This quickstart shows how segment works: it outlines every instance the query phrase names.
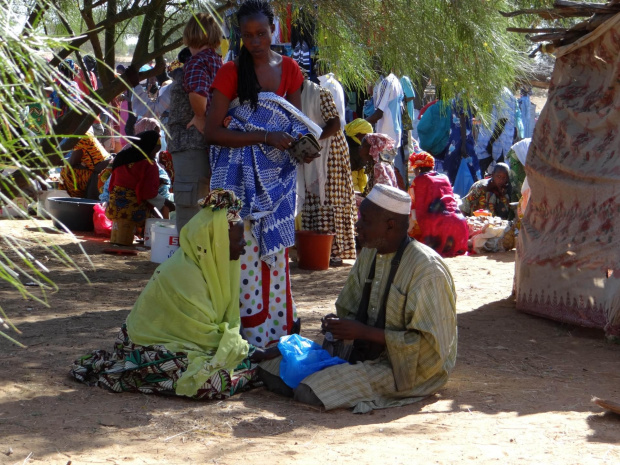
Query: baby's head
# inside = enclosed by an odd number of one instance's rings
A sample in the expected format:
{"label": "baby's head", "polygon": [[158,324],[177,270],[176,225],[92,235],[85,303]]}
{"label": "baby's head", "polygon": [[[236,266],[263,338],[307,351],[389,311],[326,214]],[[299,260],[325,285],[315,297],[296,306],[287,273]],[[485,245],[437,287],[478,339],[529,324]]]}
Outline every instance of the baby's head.
{"label": "baby's head", "polygon": [[197,13],[190,19],[183,32],[183,44],[191,49],[199,49],[206,46],[213,49],[217,48],[220,44],[223,33],[221,27],[211,15],[206,13]]}

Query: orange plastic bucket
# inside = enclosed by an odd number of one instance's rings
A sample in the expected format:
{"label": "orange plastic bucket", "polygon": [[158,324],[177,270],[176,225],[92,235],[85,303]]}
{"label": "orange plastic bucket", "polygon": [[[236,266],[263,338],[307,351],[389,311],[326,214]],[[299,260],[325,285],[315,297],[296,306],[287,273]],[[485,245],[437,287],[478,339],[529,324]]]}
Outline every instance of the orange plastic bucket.
{"label": "orange plastic bucket", "polygon": [[333,239],[335,235],[330,233],[320,233],[312,231],[303,230],[296,232],[296,241],[298,265],[300,269],[311,270],[328,270],[329,264]]}

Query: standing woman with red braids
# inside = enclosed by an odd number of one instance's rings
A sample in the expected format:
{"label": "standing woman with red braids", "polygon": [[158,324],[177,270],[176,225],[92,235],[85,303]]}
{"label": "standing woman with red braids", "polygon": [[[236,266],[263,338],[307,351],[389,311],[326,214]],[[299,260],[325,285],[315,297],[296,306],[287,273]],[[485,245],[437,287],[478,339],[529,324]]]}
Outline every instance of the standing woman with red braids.
{"label": "standing woman with red braids", "polygon": [[311,132],[318,137],[321,129],[300,112],[303,77],[296,62],[271,50],[271,39],[275,28],[273,11],[268,2],[260,0],[247,0],[240,6],[237,15],[243,45],[237,59],[224,65],[218,72],[212,85],[213,97],[207,116],[205,139],[210,146],[211,188],[231,189],[245,204],[241,214],[245,222],[246,252],[241,258],[242,266],[240,307],[243,334],[252,345],[263,347],[294,331],[297,324],[296,310],[291,296],[287,248],[295,244],[294,221],[297,211],[296,198],[297,162],[288,153],[298,135]]}

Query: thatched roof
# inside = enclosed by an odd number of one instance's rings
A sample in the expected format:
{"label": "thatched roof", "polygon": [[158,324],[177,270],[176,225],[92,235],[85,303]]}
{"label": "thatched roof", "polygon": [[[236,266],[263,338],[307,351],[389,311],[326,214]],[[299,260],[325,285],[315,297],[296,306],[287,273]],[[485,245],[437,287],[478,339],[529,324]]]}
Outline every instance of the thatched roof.
{"label": "thatched roof", "polygon": [[528,83],[534,87],[548,88],[555,59],[550,54],[554,53],[555,48],[568,45],[594,30],[603,23],[620,12],[620,0],[612,0],[607,3],[584,3],[565,0],[555,0],[553,8],[542,8],[524,9],[512,12],[499,12],[506,17],[513,17],[523,15],[538,15],[541,19],[550,21],[565,18],[590,17],[569,28],[550,27],[530,28],[519,28],[515,27],[507,28],[508,32],[522,33],[537,46],[529,54],[530,58],[534,58],[536,62],[528,72],[530,76]]}
{"label": "thatched roof", "polygon": [[528,34],[531,41],[535,43],[549,42],[555,47],[566,46],[594,30],[603,23],[620,12],[620,0],[612,0],[607,3],[585,3],[562,0],[555,0],[553,8],[524,9],[512,12],[499,12],[506,17],[511,17],[523,15],[537,15],[543,19],[552,20],[564,18],[589,17],[589,19],[581,22],[570,28],[507,28],[507,31]]}

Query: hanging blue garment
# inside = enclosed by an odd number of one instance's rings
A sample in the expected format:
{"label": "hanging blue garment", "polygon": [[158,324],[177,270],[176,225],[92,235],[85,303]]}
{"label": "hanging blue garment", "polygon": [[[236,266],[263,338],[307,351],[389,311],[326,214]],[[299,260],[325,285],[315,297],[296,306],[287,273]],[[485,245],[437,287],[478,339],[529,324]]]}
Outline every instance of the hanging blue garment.
{"label": "hanging blue garment", "polygon": [[521,117],[523,122],[524,132],[523,138],[531,138],[533,133],[533,126],[532,122],[533,120],[532,116],[530,96],[527,94],[523,95],[518,99],[518,103],[521,113]]}
{"label": "hanging blue garment", "polygon": [[[416,94],[410,79],[408,76],[403,76],[400,80],[403,91],[405,98],[414,98]],[[406,105],[407,112],[412,122],[415,118],[414,109],[414,105],[413,101],[408,101]]]}
{"label": "hanging blue garment", "polygon": [[[451,114],[449,140],[448,149],[444,160],[443,167],[451,183],[454,184],[460,166],[463,158],[468,159],[467,163],[470,170],[470,174],[474,181],[480,179],[478,159],[475,150],[475,143],[473,133],[473,118],[470,110],[464,108],[461,102],[454,100],[451,103]],[[462,140],[461,119],[465,122],[465,141]],[[463,154],[463,142],[466,146]]]}
{"label": "hanging blue garment", "polygon": [[375,112],[374,101],[372,97],[369,98],[369,99],[364,102],[363,111],[363,116],[364,118],[368,118],[370,116]]}
{"label": "hanging blue garment", "polygon": [[515,126],[517,130],[518,139],[523,139],[524,137],[524,126],[522,118],[522,114],[519,105],[517,105],[515,109]]}
{"label": "hanging blue garment", "polygon": [[439,101],[427,109],[420,120],[417,127],[419,138],[420,147],[434,156],[444,151],[448,144],[449,140],[451,116],[451,111],[449,105],[444,102]]}
{"label": "hanging blue garment", "polygon": [[461,197],[465,197],[468,193],[470,189],[474,182],[467,159],[461,158],[460,164],[455,179],[453,187],[453,192]]}

